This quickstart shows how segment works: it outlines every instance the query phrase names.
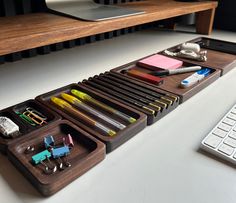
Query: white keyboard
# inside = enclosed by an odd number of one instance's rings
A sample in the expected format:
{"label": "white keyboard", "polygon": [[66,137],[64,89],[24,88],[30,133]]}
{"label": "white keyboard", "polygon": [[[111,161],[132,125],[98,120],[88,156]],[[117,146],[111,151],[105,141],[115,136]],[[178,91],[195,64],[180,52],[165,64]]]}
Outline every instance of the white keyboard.
{"label": "white keyboard", "polygon": [[203,140],[201,144],[201,148],[213,154],[231,162],[232,163],[236,164],[236,103],[233,108],[229,110],[216,126],[213,129]]}

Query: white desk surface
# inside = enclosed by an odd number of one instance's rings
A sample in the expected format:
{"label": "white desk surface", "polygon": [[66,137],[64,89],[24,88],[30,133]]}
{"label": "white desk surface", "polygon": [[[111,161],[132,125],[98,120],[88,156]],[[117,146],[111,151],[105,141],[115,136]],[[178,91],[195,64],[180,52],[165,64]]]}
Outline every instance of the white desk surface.
{"label": "white desk surface", "polygon": [[[200,142],[203,138],[236,101],[236,68],[181,105],[175,110],[159,121],[147,128],[113,152],[107,155],[105,160],[56,194],[48,198],[41,197],[35,189],[7,159],[4,155],[0,155],[0,198],[2,203],[19,203],[23,202],[34,203],[42,202],[47,203],[75,202],[80,203],[173,203],[227,203],[236,202],[236,169],[229,165],[198,152]],[[139,58],[199,36],[195,34],[179,32],[168,32],[153,30],[139,32],[75,48],[52,53],[52,54],[23,60],[18,62],[5,64],[0,66],[0,109],[26,100],[51,90],[92,76]],[[214,31],[212,37],[236,42],[236,33]]]}

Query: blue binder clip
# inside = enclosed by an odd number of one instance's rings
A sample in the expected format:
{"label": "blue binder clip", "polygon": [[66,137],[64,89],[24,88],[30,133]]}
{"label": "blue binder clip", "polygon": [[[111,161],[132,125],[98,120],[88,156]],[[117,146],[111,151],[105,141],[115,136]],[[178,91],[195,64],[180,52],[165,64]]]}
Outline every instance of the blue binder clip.
{"label": "blue binder clip", "polygon": [[55,143],[54,140],[53,136],[49,135],[50,136],[44,137],[44,144],[46,149],[51,148],[53,147]]}

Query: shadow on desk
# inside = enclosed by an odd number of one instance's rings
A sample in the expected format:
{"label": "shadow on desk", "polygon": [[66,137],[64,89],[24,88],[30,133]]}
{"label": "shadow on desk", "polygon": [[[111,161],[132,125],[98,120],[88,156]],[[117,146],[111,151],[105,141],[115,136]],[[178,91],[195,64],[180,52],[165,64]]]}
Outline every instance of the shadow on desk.
{"label": "shadow on desk", "polygon": [[37,197],[42,199],[43,198],[30,183],[25,178],[11,163],[7,158],[7,157],[2,154],[0,154],[0,175],[6,182],[12,190],[13,191],[19,195],[23,195],[25,194],[35,197],[33,198]]}

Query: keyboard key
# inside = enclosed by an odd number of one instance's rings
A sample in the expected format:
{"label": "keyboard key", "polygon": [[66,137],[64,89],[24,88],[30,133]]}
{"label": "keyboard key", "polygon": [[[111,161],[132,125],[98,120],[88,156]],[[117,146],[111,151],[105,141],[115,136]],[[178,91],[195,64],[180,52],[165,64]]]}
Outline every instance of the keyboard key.
{"label": "keyboard key", "polygon": [[218,126],[218,128],[227,132],[229,132],[230,131],[232,127],[226,124],[222,123],[221,122]]}
{"label": "keyboard key", "polygon": [[231,131],[229,134],[229,137],[236,139],[236,132],[235,131]]}
{"label": "keyboard key", "polygon": [[219,137],[212,134],[209,136],[208,136],[204,142],[205,144],[213,148],[215,148],[221,143],[222,139]]}
{"label": "keyboard key", "polygon": [[222,144],[219,148],[218,150],[223,153],[229,156],[234,152],[234,148],[232,148],[232,147],[225,144]]}
{"label": "keyboard key", "polygon": [[229,118],[236,121],[236,114],[229,113],[227,116],[227,118]]}
{"label": "keyboard key", "polygon": [[233,120],[229,118],[225,118],[223,121],[223,123],[227,124],[231,126],[234,126],[236,122],[236,121]]}
{"label": "keyboard key", "polygon": [[224,141],[224,143],[234,148],[236,148],[236,140],[229,137],[227,137]]}
{"label": "keyboard key", "polygon": [[236,114],[236,108],[233,108],[231,112],[231,113]]}
{"label": "keyboard key", "polygon": [[218,128],[216,128],[212,133],[222,138],[224,138],[227,134],[228,133]]}

